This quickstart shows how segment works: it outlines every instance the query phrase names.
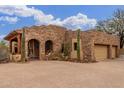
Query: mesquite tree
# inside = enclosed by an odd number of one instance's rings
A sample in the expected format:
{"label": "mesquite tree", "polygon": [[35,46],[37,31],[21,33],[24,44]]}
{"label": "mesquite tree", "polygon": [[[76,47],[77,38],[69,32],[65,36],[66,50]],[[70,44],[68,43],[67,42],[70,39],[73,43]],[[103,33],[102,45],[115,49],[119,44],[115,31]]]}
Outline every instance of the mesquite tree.
{"label": "mesquite tree", "polygon": [[79,62],[80,60],[80,29],[78,29],[77,32],[77,58]]}
{"label": "mesquite tree", "polygon": [[23,28],[21,40],[21,61],[24,62],[25,62],[25,28]]}
{"label": "mesquite tree", "polygon": [[99,21],[97,26],[96,27],[99,31],[103,31],[110,34],[114,34],[119,36],[120,40],[120,48],[123,48],[124,44],[124,10],[119,9],[115,11],[112,18],[107,20]]}

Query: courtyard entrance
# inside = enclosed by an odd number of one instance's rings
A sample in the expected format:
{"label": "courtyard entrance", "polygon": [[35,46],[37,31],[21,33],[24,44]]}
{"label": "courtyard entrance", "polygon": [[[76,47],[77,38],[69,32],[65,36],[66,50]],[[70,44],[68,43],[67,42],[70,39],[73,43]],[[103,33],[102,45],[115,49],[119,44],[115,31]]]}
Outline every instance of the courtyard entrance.
{"label": "courtyard entrance", "polygon": [[40,49],[39,51],[39,45],[40,45],[38,40],[34,39],[30,39],[32,40],[29,40],[28,45],[28,55],[29,59],[39,59],[39,53]]}

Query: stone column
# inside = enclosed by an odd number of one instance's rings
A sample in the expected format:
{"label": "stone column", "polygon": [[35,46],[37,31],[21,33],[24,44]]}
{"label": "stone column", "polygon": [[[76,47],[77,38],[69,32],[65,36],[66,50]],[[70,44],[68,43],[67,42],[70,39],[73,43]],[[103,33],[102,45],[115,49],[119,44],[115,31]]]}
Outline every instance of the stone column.
{"label": "stone column", "polygon": [[94,39],[92,39],[91,42],[91,61],[94,62],[96,61],[95,54],[95,46]]}
{"label": "stone column", "polygon": [[95,41],[91,40],[87,42],[85,42],[86,44],[84,48],[83,49],[83,61],[86,62],[94,62],[95,60],[95,53],[94,46],[94,42]]}
{"label": "stone column", "polygon": [[40,60],[45,59],[45,42],[43,41],[41,41],[40,46]]}
{"label": "stone column", "polygon": [[119,57],[119,52],[120,46],[117,46],[117,51],[116,49],[117,53],[116,56]]}
{"label": "stone column", "polygon": [[53,42],[53,51],[54,53],[58,53],[60,51],[61,47],[61,42]]}
{"label": "stone column", "polygon": [[108,58],[111,59],[112,59],[112,45],[109,45],[108,50]]}
{"label": "stone column", "polygon": [[21,52],[21,38],[20,33],[17,37],[18,41],[18,54],[22,53]]}

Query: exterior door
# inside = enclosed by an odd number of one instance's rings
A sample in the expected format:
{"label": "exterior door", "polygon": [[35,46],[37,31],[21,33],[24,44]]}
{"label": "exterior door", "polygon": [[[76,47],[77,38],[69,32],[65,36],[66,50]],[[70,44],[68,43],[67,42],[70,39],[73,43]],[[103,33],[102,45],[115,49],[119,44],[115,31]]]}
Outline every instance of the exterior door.
{"label": "exterior door", "polygon": [[29,58],[35,59],[39,58],[39,42],[37,40],[33,39],[29,41],[28,46],[28,54]]}

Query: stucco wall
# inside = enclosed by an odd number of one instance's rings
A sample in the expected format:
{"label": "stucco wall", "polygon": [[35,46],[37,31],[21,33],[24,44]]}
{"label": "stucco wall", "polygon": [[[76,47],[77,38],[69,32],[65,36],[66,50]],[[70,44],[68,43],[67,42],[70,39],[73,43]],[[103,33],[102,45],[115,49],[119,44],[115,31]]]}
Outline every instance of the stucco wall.
{"label": "stucco wall", "polygon": [[[73,37],[71,42],[72,42],[71,48],[72,46],[71,57],[72,58],[76,59],[77,57],[77,50],[74,50],[74,43],[77,43],[77,38],[74,39]],[[83,56],[82,43],[80,38],[80,56],[81,60],[83,60]]]}

